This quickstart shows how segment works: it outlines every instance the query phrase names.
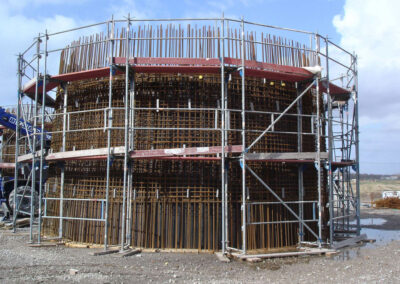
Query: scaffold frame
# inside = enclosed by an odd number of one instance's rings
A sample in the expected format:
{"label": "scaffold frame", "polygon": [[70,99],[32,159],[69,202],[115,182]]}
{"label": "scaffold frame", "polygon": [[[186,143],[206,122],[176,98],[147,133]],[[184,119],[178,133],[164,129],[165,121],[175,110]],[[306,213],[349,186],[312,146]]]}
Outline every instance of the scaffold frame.
{"label": "scaffold frame", "polygon": [[[239,252],[247,255],[246,226],[258,224],[246,218],[247,207],[252,205],[246,199],[246,173],[252,174],[266,190],[276,197],[276,202],[284,206],[292,213],[299,225],[299,247],[303,242],[304,231],[308,229],[315,238],[315,246],[333,245],[334,240],[360,233],[359,137],[358,114],[357,57],[318,33],[278,27],[250,22],[243,19],[217,18],[193,19],[134,19],[129,15],[124,19],[116,19],[55,33],[40,33],[30,47],[18,56],[18,87],[17,120],[21,119],[21,105],[25,96],[33,100],[35,112],[33,116],[34,127],[39,120],[42,131],[29,136],[32,141],[32,153],[23,155],[18,152],[22,137],[17,123],[15,159],[15,191],[17,187],[21,163],[31,163],[33,170],[39,159],[39,209],[36,213],[32,204],[30,238],[31,242],[41,243],[41,226],[43,218],[55,218],[59,220],[59,239],[63,234],[63,220],[72,219],[88,220],[83,215],[79,218],[64,216],[62,203],[66,200],[63,194],[65,168],[61,167],[60,211],[58,216],[43,215],[42,205],[52,198],[42,196],[46,187],[43,173],[47,162],[75,160],[107,160],[106,196],[101,200],[105,215],[94,221],[105,222],[104,249],[108,250],[109,243],[107,239],[110,183],[110,168],[114,155],[123,158],[123,210],[120,249],[124,250],[130,241],[130,228],[132,219],[129,201],[132,197],[132,165],[136,159],[221,160],[221,193],[222,253]],[[185,73],[194,74],[212,73],[221,75],[221,107],[212,109],[221,120],[221,128],[210,129],[221,133],[221,145],[208,147],[141,150],[134,150],[135,132],[143,128],[135,127],[135,112],[141,109],[135,107],[135,83],[133,74],[144,72]],[[222,52],[220,58],[158,58],[157,63],[146,57],[133,57],[129,52],[130,37],[127,31],[125,38],[117,38],[115,30],[117,25],[125,26],[128,31],[133,24],[155,22],[199,22],[210,21],[221,28],[222,35],[211,38],[220,44]],[[89,111],[104,111],[104,127],[100,129],[107,132],[107,148],[66,151],[65,138],[67,133],[75,131],[89,131],[98,129],[69,130],[69,118],[74,112],[67,112],[68,82],[99,77],[109,77],[109,107]],[[112,55],[108,59],[108,66],[52,76],[48,73],[48,54],[62,51],[64,47],[48,47],[54,36],[101,27],[107,29],[107,38],[100,40],[107,43]],[[295,83],[298,96],[287,108],[279,112],[265,112],[272,117],[271,122],[250,145],[246,145],[246,113],[257,112],[246,108],[245,75]],[[308,37],[311,47],[297,47],[303,51],[309,52],[314,64],[305,68],[265,63],[245,59],[246,27],[287,32]],[[246,161],[260,162],[292,163],[298,165],[299,199],[293,203],[299,204],[299,212],[295,211],[275,193],[273,189],[252,170]],[[229,240],[228,225],[228,175],[225,165],[227,154],[233,153],[242,170],[242,247],[232,247]],[[275,132],[274,125],[284,116],[296,116],[298,131],[290,134],[296,135],[298,143],[297,152],[289,153],[256,153],[249,151],[266,133]],[[303,200],[303,164],[314,164],[318,173],[318,200],[308,201]],[[227,79],[233,71],[241,75],[241,110],[227,109]],[[241,59],[235,59],[225,54],[227,42],[237,40],[226,33],[227,27],[236,24],[240,26]],[[117,74],[125,77],[125,104],[123,108],[112,107],[113,79]],[[47,114],[44,108],[54,106],[54,100],[48,95],[49,91],[60,86],[65,92],[62,113]],[[62,133],[62,150],[45,154],[45,134]],[[315,92],[316,114],[308,115],[302,114],[302,96],[311,89]],[[240,112],[243,127],[234,130],[226,125],[227,112]],[[332,83],[331,76],[333,68],[343,68],[347,86],[338,86]],[[322,239],[322,207],[329,207],[329,239]],[[303,152],[301,140],[304,134],[315,137],[316,152]],[[124,131],[124,147],[111,147],[111,132],[117,129]],[[312,202],[317,207],[318,216],[310,220],[304,220],[303,204]],[[45,129],[45,122],[59,115],[63,120],[62,129],[52,131]],[[227,131],[241,132],[241,145],[228,145],[226,139]],[[124,111],[124,127],[113,126],[113,113],[118,109]],[[331,48],[350,58],[350,64],[343,63],[339,59],[328,56]],[[125,57],[113,57],[117,41],[120,48],[125,42],[127,51]],[[322,182],[326,182],[329,190],[329,201],[324,205],[321,196]],[[314,131],[307,133],[301,131],[303,118],[309,119]],[[38,223],[37,240],[33,238],[34,223],[36,214]],[[328,142],[328,152],[321,151],[321,138]],[[318,231],[313,230],[307,225],[312,222],[317,223]],[[37,178],[34,169],[31,173],[32,184],[36,183]],[[355,185],[351,183],[351,168],[355,173]],[[28,69],[32,69],[34,81],[27,76]],[[267,44],[253,39],[253,44],[260,46]],[[14,213],[14,232],[18,212],[17,208]],[[196,131],[210,130],[209,128],[190,128]],[[322,180],[323,170],[328,172],[326,180]],[[291,108],[296,109],[296,114],[286,112]],[[267,43],[280,48],[282,44]],[[182,37],[184,41],[194,37]],[[38,150],[36,140],[41,142]],[[28,58],[28,53],[33,53],[32,58]],[[36,68],[31,67],[33,62],[37,64]],[[320,109],[320,101],[325,103]],[[87,202],[100,201],[87,199]],[[352,219],[357,223],[351,226]],[[300,83],[307,87],[301,89]]]}

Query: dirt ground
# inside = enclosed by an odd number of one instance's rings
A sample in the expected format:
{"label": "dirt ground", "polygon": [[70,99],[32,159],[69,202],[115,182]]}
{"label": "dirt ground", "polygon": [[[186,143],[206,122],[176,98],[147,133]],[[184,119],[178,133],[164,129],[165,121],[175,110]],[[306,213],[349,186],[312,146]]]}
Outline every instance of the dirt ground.
{"label": "dirt ground", "polygon": [[[220,262],[215,255],[209,254],[179,253],[143,253],[129,257],[121,258],[114,254],[99,256],[93,256],[89,254],[93,249],[82,248],[54,247],[43,247],[39,248],[29,247],[27,243],[29,239],[28,229],[21,229],[15,234],[5,230],[0,230],[0,283],[20,283],[24,282],[37,283],[72,282],[95,283],[146,283],[150,282],[171,283],[180,283],[184,282],[197,283],[308,283],[314,282],[341,283],[368,283],[372,282],[395,283],[400,283],[400,231],[395,231],[400,229],[400,210],[387,210],[363,209],[362,220],[380,220],[381,225],[367,223],[362,230],[369,230],[379,234],[383,232],[390,237],[378,238],[376,243],[354,248],[342,250],[339,254],[333,257],[320,256],[276,259],[253,264],[239,261],[233,261],[229,263]],[[70,268],[79,271],[74,275],[70,275]]]}

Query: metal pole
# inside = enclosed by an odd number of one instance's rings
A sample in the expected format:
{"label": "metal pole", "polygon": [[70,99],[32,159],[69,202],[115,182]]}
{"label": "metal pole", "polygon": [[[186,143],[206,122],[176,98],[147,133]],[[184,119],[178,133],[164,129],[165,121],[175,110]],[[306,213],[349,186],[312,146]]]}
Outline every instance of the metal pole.
{"label": "metal pole", "polygon": [[107,250],[108,246],[108,226],[109,196],[110,178],[111,156],[111,131],[113,115],[112,112],[112,84],[113,76],[114,62],[113,58],[114,46],[114,39],[113,41],[114,33],[114,20],[112,17],[111,26],[111,34],[109,34],[110,38],[109,39],[111,44],[109,58],[110,73],[109,76],[109,93],[108,116],[107,140],[107,151],[106,186],[106,198],[105,219],[104,242],[104,250]]}
{"label": "metal pole", "polygon": [[[61,168],[61,174],[60,195],[60,200],[59,217],[60,215],[59,224],[59,237],[61,240],[63,233],[63,203],[64,193],[65,171],[65,164],[63,164]],[[62,143],[62,152],[66,152],[66,136],[67,116],[68,94],[68,88],[66,84],[62,87],[64,87],[64,92],[63,113],[63,122]]]}
{"label": "metal pole", "polygon": [[123,185],[123,193],[122,212],[122,216],[121,241],[121,246],[120,250],[124,251],[125,242],[126,216],[126,206],[127,184],[128,167],[129,157],[129,148],[128,150],[129,142],[129,132],[128,134],[129,126],[129,60],[128,56],[129,50],[129,39],[130,19],[130,15],[128,14],[127,26],[126,37],[126,60],[125,65],[126,63],[125,70],[125,114],[124,137],[124,148],[125,146],[124,155],[124,162]]}
{"label": "metal pole", "polygon": [[329,155],[328,160],[328,175],[329,197],[329,218],[330,234],[329,238],[331,246],[333,245],[334,229],[333,219],[334,210],[333,205],[334,207],[333,198],[333,174],[332,170],[333,154],[333,128],[332,121],[333,117],[332,112],[332,99],[330,95],[330,90],[329,67],[329,52],[328,47],[329,43],[328,41],[328,37],[325,38],[326,54],[326,77],[327,87],[326,91],[328,104],[328,150]]}
{"label": "metal pole", "polygon": [[15,156],[15,160],[14,183],[14,192],[13,201],[14,205],[13,212],[13,231],[15,234],[16,230],[17,207],[16,205],[17,199],[18,177],[19,165],[18,161],[19,153],[19,144],[20,134],[19,125],[20,115],[20,111],[22,96],[22,82],[23,70],[22,72],[23,66],[22,67],[23,61],[22,54],[18,54],[18,83],[17,106],[17,114],[16,133]]}
{"label": "metal pole", "polygon": [[226,189],[225,184],[225,88],[224,59],[225,51],[224,40],[225,42],[224,33],[225,26],[224,21],[224,14],[221,21],[222,29],[222,40],[221,47],[222,45],[221,68],[221,148],[221,192],[222,196],[221,200],[222,228],[222,254],[226,253],[226,241],[227,235],[226,237],[227,232],[225,229],[226,216],[226,212],[227,208],[226,209],[225,193]]}
{"label": "metal pole", "polygon": [[[342,199],[340,201],[342,207],[341,210],[342,216],[345,216],[345,197],[346,187],[345,187],[348,169],[348,167],[344,167],[342,173],[342,177],[340,182],[341,184],[341,195],[337,196]],[[341,117],[340,118],[341,139],[341,158],[342,160],[347,159],[347,157],[345,151],[344,131],[345,115],[345,108],[341,106],[340,113]],[[337,222],[342,222],[341,226],[343,231],[345,230],[345,218],[343,218]]]}
{"label": "metal pole", "polygon": [[[316,117],[317,115],[316,124],[316,137],[317,157],[316,162],[317,168],[318,202],[318,244],[321,248],[322,234],[322,208],[321,201],[322,203],[321,197],[322,199],[321,190],[321,168],[320,145],[320,134],[321,128],[320,121],[321,117],[320,112],[320,104],[319,99],[320,101],[319,78],[320,74],[316,74],[315,78],[316,88]],[[318,57],[319,51],[319,38],[316,34],[316,54]]]}
{"label": "metal pole", "polygon": [[243,254],[246,254],[247,247],[246,243],[247,239],[247,234],[246,229],[247,231],[246,206],[246,172],[245,147],[246,143],[245,130],[245,75],[245,60],[244,56],[245,54],[244,47],[245,49],[244,37],[245,33],[244,28],[244,20],[242,16],[241,28],[242,38],[241,40],[242,44],[241,56],[242,58],[241,64],[242,62],[242,81],[241,79],[242,87],[241,85],[242,91],[242,108],[241,112],[242,124],[242,129],[241,133],[242,137],[242,145],[243,149],[241,161],[242,165],[241,164],[242,170],[242,246]]}
{"label": "metal pole", "polygon": [[[135,102],[135,79],[134,70],[132,69],[130,80],[130,119],[129,117],[130,128],[129,135],[130,133],[129,142],[129,151],[134,151],[134,138],[135,133],[134,129],[135,125],[135,120],[134,122],[135,116],[134,108]],[[133,160],[131,158],[130,163],[128,179],[129,200],[129,204],[128,211],[129,209],[128,220],[128,224],[127,229],[128,227],[127,241],[130,245],[132,237],[131,235],[132,231],[132,198],[133,176]]]}
{"label": "metal pole", "polygon": [[32,178],[31,187],[30,218],[30,243],[34,242],[33,241],[33,228],[34,208],[34,193],[36,185],[36,137],[37,127],[38,105],[39,86],[40,76],[39,72],[40,62],[40,43],[41,41],[40,36],[40,32],[37,41],[37,64],[35,94],[34,120],[33,127],[32,150]]}
{"label": "metal pole", "polygon": [[[346,167],[347,178],[346,179],[346,205],[347,211],[346,209],[346,214],[348,217],[350,214],[350,199],[351,179],[351,167]],[[347,109],[346,116],[346,126],[345,124],[346,131],[346,135],[341,137],[343,140],[345,136],[346,137],[346,141],[349,141],[349,124],[348,126],[349,120],[349,113]],[[346,146],[346,159],[349,160],[351,159],[350,155],[349,146],[348,142],[345,142]],[[350,217],[346,218],[347,225],[347,231],[351,230],[350,229]],[[350,146],[351,148],[351,143]]]}
{"label": "metal pole", "polygon": [[41,137],[40,152],[41,152],[40,159],[40,166],[39,189],[39,197],[38,216],[39,214],[38,221],[38,242],[40,245],[41,237],[41,212],[42,206],[41,208],[42,198],[42,189],[44,180],[43,176],[44,158],[44,141],[45,133],[44,135],[45,127],[45,116],[46,94],[46,87],[47,65],[47,46],[48,40],[47,29],[45,32],[45,39],[44,62],[44,69],[43,86],[42,103],[41,126],[41,134],[40,139]]}
{"label": "metal pole", "polygon": [[[303,202],[304,198],[304,194],[303,173],[303,165],[299,163],[298,168],[298,191],[300,204],[299,205],[299,216],[303,221],[304,217],[304,206]],[[299,153],[302,152],[302,144],[303,140],[302,133],[302,118],[301,116],[303,111],[302,110],[302,99],[299,99],[297,103],[297,115],[298,113],[297,120],[297,138],[298,142],[297,149]],[[303,224],[299,221],[299,226],[300,246],[302,241],[304,241],[304,228]],[[298,82],[295,83],[296,93],[298,97],[300,93],[298,89]]]}
{"label": "metal pole", "polygon": [[358,78],[357,57],[353,54],[353,58],[355,62],[354,65],[354,75],[355,79],[354,84],[354,96],[355,94],[354,101],[355,123],[355,137],[356,167],[356,200],[357,198],[356,206],[357,228],[357,235],[360,235],[361,228],[360,219],[360,190],[359,171],[360,166],[359,139],[359,118],[358,113],[359,115],[358,104]]}

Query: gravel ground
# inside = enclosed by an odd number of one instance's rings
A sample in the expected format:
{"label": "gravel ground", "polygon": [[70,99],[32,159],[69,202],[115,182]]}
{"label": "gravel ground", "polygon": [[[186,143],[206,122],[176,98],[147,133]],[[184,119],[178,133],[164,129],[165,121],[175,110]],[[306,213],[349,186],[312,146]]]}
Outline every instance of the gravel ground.
{"label": "gravel ground", "polygon": [[[209,254],[177,253],[144,253],[124,258],[114,255],[92,256],[88,254],[94,250],[85,248],[51,247],[43,247],[39,248],[29,247],[27,243],[29,238],[27,229],[22,229],[16,234],[0,229],[0,283],[54,283],[72,282],[95,283],[143,283],[151,282],[174,283],[188,282],[201,283],[205,282],[212,283],[309,283],[313,282],[358,283],[400,283],[400,238],[393,240],[389,238],[371,245],[344,250],[334,257],[317,256],[268,260],[260,263],[251,263],[236,261],[225,263],[218,261],[215,255]],[[400,211],[365,209],[362,216],[367,218],[377,216],[386,220],[384,230],[390,230],[389,223],[393,223],[395,231],[400,221]],[[70,269],[78,270],[77,275],[70,275]]]}

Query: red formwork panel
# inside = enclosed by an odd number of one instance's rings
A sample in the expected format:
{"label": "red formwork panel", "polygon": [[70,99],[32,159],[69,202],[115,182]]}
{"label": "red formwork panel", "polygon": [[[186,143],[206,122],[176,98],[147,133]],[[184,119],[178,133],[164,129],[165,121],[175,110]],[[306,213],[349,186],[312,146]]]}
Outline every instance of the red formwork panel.
{"label": "red formwork panel", "polygon": [[[194,74],[220,74],[221,60],[214,58],[149,58],[135,58],[129,59],[129,63],[134,71],[140,73],[171,73]],[[312,79],[314,75],[310,72],[300,67],[287,66],[260,62],[257,61],[245,60],[245,74],[248,76],[263,78],[270,80],[278,80],[290,82],[298,82]],[[110,67],[105,67],[101,68],[75,72],[50,76],[46,85],[46,92],[58,86],[63,82],[70,82],[105,77],[110,76]],[[237,68],[242,65],[242,60],[225,57],[224,62],[225,67],[233,66]],[[330,94],[335,95],[346,94],[350,91],[330,83]],[[36,82],[33,80],[23,87],[23,93],[28,94],[34,94],[35,90]],[[115,65],[124,65],[127,58],[117,57],[112,59]],[[123,70],[117,68],[114,75],[122,74]],[[326,92],[326,86],[320,84],[321,89]]]}

